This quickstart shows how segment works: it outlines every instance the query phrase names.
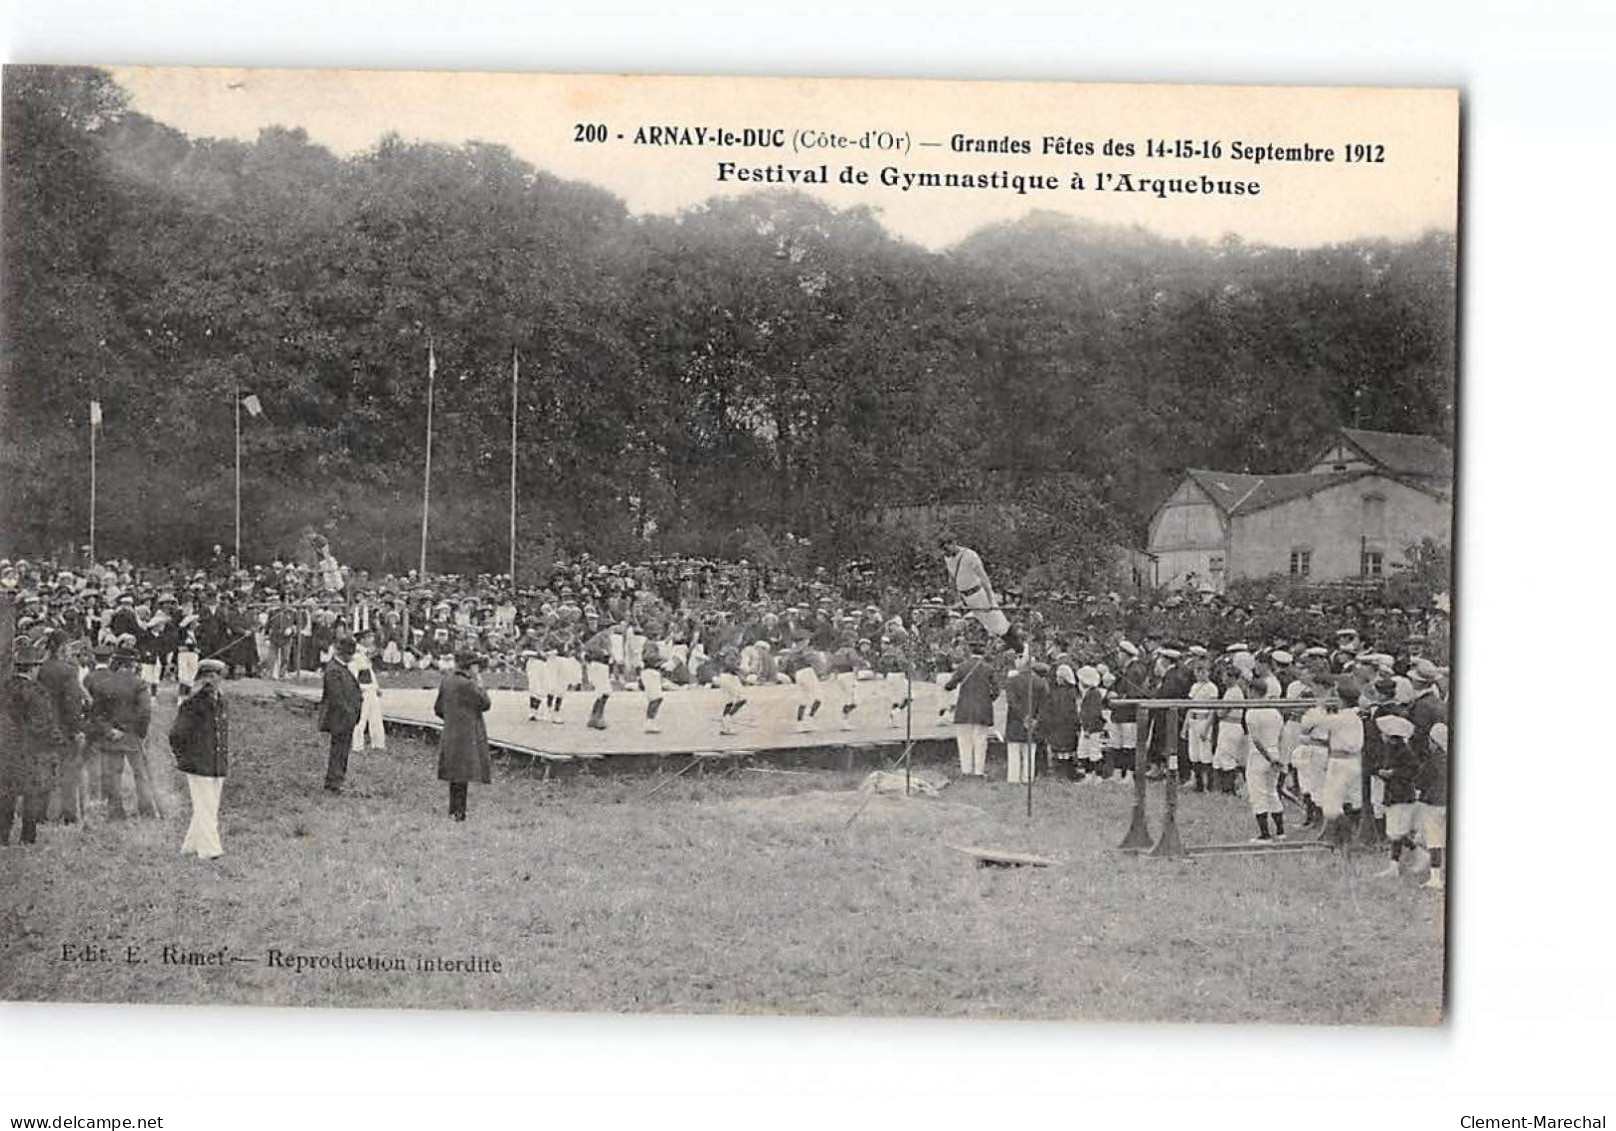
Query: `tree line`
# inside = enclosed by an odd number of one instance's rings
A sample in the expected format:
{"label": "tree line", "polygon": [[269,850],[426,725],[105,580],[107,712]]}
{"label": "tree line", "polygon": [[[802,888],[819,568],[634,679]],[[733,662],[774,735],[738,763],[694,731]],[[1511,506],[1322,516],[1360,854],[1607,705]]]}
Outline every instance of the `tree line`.
{"label": "tree line", "polygon": [[1293,471],[1338,424],[1452,436],[1456,249],[1451,234],[1303,249],[1180,241],[1045,213],[987,227],[940,253],[894,239],[868,208],[838,209],[790,192],[713,199],[671,215],[634,216],[610,193],[537,170],[497,144],[445,146],[385,137],[366,152],[339,158],[296,128],[265,128],[254,142],[190,137],[134,111],[112,78],[98,69],[7,67],[4,92],[4,402],[0,539],[12,555],[83,543],[88,524],[89,401],[101,403],[99,549],[140,558],[200,557],[232,534],[234,392],[257,394],[265,411],[243,427],[245,556],[288,555],[305,530],[326,532],[345,562],[398,571],[416,564],[430,350],[436,362],[432,569],[465,572],[504,570],[512,355],[519,361],[520,573],[538,569],[557,552],[588,548],[599,556],[808,552],[821,564],[860,554],[897,562],[923,532],[882,520],[885,507],[974,500],[1014,510],[1037,535],[1014,548],[1015,566],[1083,581],[1108,542],[1139,544],[1151,510],[1185,466]]}

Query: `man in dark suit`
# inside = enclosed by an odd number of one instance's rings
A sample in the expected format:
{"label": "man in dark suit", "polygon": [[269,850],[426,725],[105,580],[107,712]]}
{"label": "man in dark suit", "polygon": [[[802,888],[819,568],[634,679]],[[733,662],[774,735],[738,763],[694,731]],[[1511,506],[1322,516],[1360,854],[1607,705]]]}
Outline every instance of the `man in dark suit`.
{"label": "man in dark suit", "polygon": [[257,678],[259,655],[256,633],[257,625],[257,616],[244,600],[238,600],[227,610],[228,642],[224,654],[219,657],[226,662],[230,677],[234,677],[238,666],[247,678]]}
{"label": "man in dark suit", "polygon": [[138,678],[133,669],[137,656],[125,649],[113,654],[109,668],[98,668],[85,677],[84,684],[91,700],[87,733],[101,765],[101,783],[109,820],[122,820],[125,816],[121,787],[123,764],[128,760],[134,777],[137,812],[142,817],[158,816],[145,749],[145,742],[151,718],[151,697],[147,685]]}
{"label": "man in dark suit", "polygon": [[978,639],[971,644],[969,656],[950,677],[944,691],[958,691],[954,712],[955,734],[962,775],[984,777],[989,736],[994,726],[994,705],[999,693],[999,683],[997,674],[985,656],[985,645]]}
{"label": "man in dark suit", "polygon": [[482,657],[464,651],[456,653],[454,669],[445,675],[434,704],[434,712],[444,723],[440,739],[438,778],[449,783],[449,816],[456,821],[466,820],[468,783],[474,781],[487,784],[491,781],[491,760],[483,714],[490,709],[491,701],[479,678]]}
{"label": "man in dark suit", "polygon": [[198,621],[194,628],[201,659],[220,658],[230,639],[228,613],[217,597],[211,596],[198,614]]}
{"label": "man in dark suit", "polygon": [[[1156,681],[1150,697],[1165,699],[1188,699],[1195,680],[1188,666],[1183,663],[1181,650],[1175,643],[1158,648],[1156,655]],[[1169,746],[1177,753],[1177,734],[1169,735],[1169,710],[1161,708],[1149,711],[1150,735],[1149,757],[1152,772],[1171,771],[1167,764]],[[1176,771],[1181,781],[1188,781],[1190,776],[1190,762],[1187,756],[1178,757]],[[1172,717],[1183,717],[1181,712]]]}
{"label": "man in dark suit", "polygon": [[354,646],[351,638],[343,637],[335,643],[332,657],[325,666],[323,676],[323,690],[318,712],[318,729],[331,737],[324,788],[331,793],[340,793],[345,779],[354,730],[360,718],[363,704],[361,689],[347,662],[353,658]]}
{"label": "man in dark suit", "polygon": [[0,687],[0,845],[9,844],[11,829],[21,807],[21,844],[28,845],[36,842],[37,826],[44,821],[55,776],[54,756],[64,743],[49,692],[36,682],[35,673],[44,656],[24,640],[18,640],[12,661],[14,672]]}
{"label": "man in dark suit", "polygon": [[270,647],[270,678],[276,680],[284,679],[293,666],[293,649],[298,629],[296,609],[289,608],[279,594],[272,592],[265,595],[272,605],[267,617],[266,630]]}
{"label": "man in dark suit", "polygon": [[1007,717],[1005,732],[1007,748],[1007,781],[1013,783],[1023,782],[1036,775],[1036,751],[1040,734],[1041,721],[1050,693],[1048,682],[1035,670],[1031,656],[1025,656],[1019,661],[1017,669],[1006,681]]}
{"label": "man in dark suit", "polygon": [[65,657],[66,636],[60,629],[51,629],[43,639],[46,656],[35,677],[37,682],[48,694],[62,741],[52,753],[57,770],[58,818],[64,824],[74,823],[84,812],[85,794],[83,714],[85,696],[76,664]]}

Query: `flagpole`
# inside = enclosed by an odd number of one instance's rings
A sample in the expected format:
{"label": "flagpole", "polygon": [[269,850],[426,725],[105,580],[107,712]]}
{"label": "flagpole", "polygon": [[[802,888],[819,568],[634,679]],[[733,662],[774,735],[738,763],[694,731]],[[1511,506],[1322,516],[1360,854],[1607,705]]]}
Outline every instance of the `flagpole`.
{"label": "flagpole", "polygon": [[430,495],[432,443],[433,433],[433,410],[435,375],[435,354],[433,344],[429,337],[428,382],[428,404],[422,516],[419,573],[424,578],[426,574]]}
{"label": "flagpole", "polygon": [[517,535],[517,437],[519,358],[517,350],[513,345],[513,360],[511,426],[510,491],[510,549],[509,572],[513,593],[516,585]]}
{"label": "flagpole", "polygon": [[95,565],[97,489],[97,436],[98,426],[95,417],[100,402],[92,401],[92,410],[90,444],[90,505],[89,528],[89,565]]}
{"label": "flagpole", "polygon": [[239,387],[239,377],[234,381],[235,461],[235,546],[234,569],[241,569],[241,397]]}

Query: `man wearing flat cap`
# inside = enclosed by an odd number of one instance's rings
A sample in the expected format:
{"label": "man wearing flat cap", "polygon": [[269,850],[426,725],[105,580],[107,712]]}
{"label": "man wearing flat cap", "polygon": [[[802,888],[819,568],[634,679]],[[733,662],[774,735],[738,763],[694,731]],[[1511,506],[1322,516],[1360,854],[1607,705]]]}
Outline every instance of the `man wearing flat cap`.
{"label": "man wearing flat cap", "polygon": [[[1112,691],[1112,699],[1133,699],[1146,697],[1150,679],[1150,670],[1144,659],[1138,646],[1123,638],[1117,645],[1117,676]],[[1131,705],[1116,706],[1111,709],[1110,740],[1112,761],[1120,779],[1135,767],[1137,732],[1137,708]]]}
{"label": "man wearing flat cap", "polygon": [[[1153,697],[1168,699],[1188,699],[1195,682],[1190,666],[1183,663],[1183,652],[1176,642],[1170,642],[1157,650],[1155,657],[1155,675]],[[1148,712],[1151,727],[1149,755],[1153,769],[1177,773],[1181,781],[1187,781],[1191,774],[1191,759],[1177,753],[1177,734],[1169,734],[1169,711],[1158,708]],[[1169,747],[1175,751],[1176,766],[1169,764]]]}
{"label": "man wearing flat cap", "polygon": [[229,735],[227,706],[219,685],[226,672],[225,663],[214,659],[203,659],[198,666],[196,690],[182,702],[169,733],[169,741],[179,769],[186,775],[192,808],[191,820],[181,849],[182,854],[193,854],[204,860],[216,859],[223,854],[218,825],[218,812],[228,764]]}
{"label": "man wearing flat cap", "polygon": [[64,743],[49,692],[33,678],[44,657],[37,648],[18,638],[13,657],[13,673],[0,690],[0,845],[9,844],[11,829],[21,807],[21,845],[35,844],[38,824],[44,822],[55,775],[55,756]]}
{"label": "man wearing flat cap", "polygon": [[146,683],[135,675],[136,654],[124,648],[112,654],[108,668],[97,668],[85,677],[84,686],[91,698],[86,729],[93,753],[100,763],[100,780],[109,820],[120,820],[126,817],[122,794],[122,773],[126,760],[131,768],[135,787],[137,813],[144,818],[158,815],[145,746],[151,715],[151,696]]}

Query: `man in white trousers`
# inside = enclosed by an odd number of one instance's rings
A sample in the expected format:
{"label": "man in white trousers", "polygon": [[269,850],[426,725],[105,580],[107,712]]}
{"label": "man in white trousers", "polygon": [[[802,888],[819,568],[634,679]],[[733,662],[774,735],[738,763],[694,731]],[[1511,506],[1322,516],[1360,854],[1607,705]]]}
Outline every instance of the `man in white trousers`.
{"label": "man in white trousers", "polygon": [[961,776],[985,777],[988,742],[994,726],[994,705],[999,693],[998,675],[985,657],[985,646],[978,640],[972,644],[970,655],[949,678],[944,690],[957,693],[954,715],[955,735],[959,758]]}
{"label": "man in white trousers", "polygon": [[819,669],[827,665],[823,655],[815,650],[804,633],[782,659],[782,670],[788,672],[797,690],[796,728],[799,733],[811,732],[817,725],[816,718],[823,701]]}
{"label": "man in white trousers", "polygon": [[179,768],[187,777],[192,808],[191,820],[181,850],[183,854],[193,854],[204,860],[216,859],[223,854],[218,825],[218,813],[228,761],[228,722],[226,702],[218,686],[226,671],[224,662],[208,658],[199,662],[196,690],[181,703],[168,738]]}
{"label": "man in white trousers", "polygon": [[[1243,718],[1247,751],[1245,770],[1248,798],[1258,831],[1253,842],[1284,841],[1286,837],[1283,809],[1278,790],[1287,768],[1281,748],[1284,720],[1279,710],[1269,707],[1252,706],[1245,709]],[[1258,672],[1243,678],[1247,700],[1272,699],[1271,689]]]}
{"label": "man in white trousers", "polygon": [[1024,654],[1017,662],[1016,669],[1005,682],[1007,708],[1006,725],[1004,734],[1007,750],[1007,782],[1014,784],[1027,782],[1036,776],[1036,753],[1041,737],[1041,722],[1050,694],[1049,685],[1035,669],[1031,655]]}
{"label": "man in white trousers", "polygon": [[360,687],[362,698],[360,719],[353,732],[352,749],[356,751],[367,749],[385,750],[385,728],[380,701],[381,692],[372,661],[375,648],[374,632],[366,630],[360,634],[349,667]]}
{"label": "man in white trousers", "polygon": [[523,662],[529,709],[528,721],[547,721],[550,708],[550,700],[547,659],[540,650],[529,649],[521,652],[520,657]]}
{"label": "man in white trousers", "polygon": [[[639,684],[646,697],[643,730],[648,734],[661,733],[661,725],[657,719],[664,700],[664,683],[661,665],[664,661],[661,650],[655,642],[645,641],[639,651]],[[666,662],[672,663],[671,655]]]}

